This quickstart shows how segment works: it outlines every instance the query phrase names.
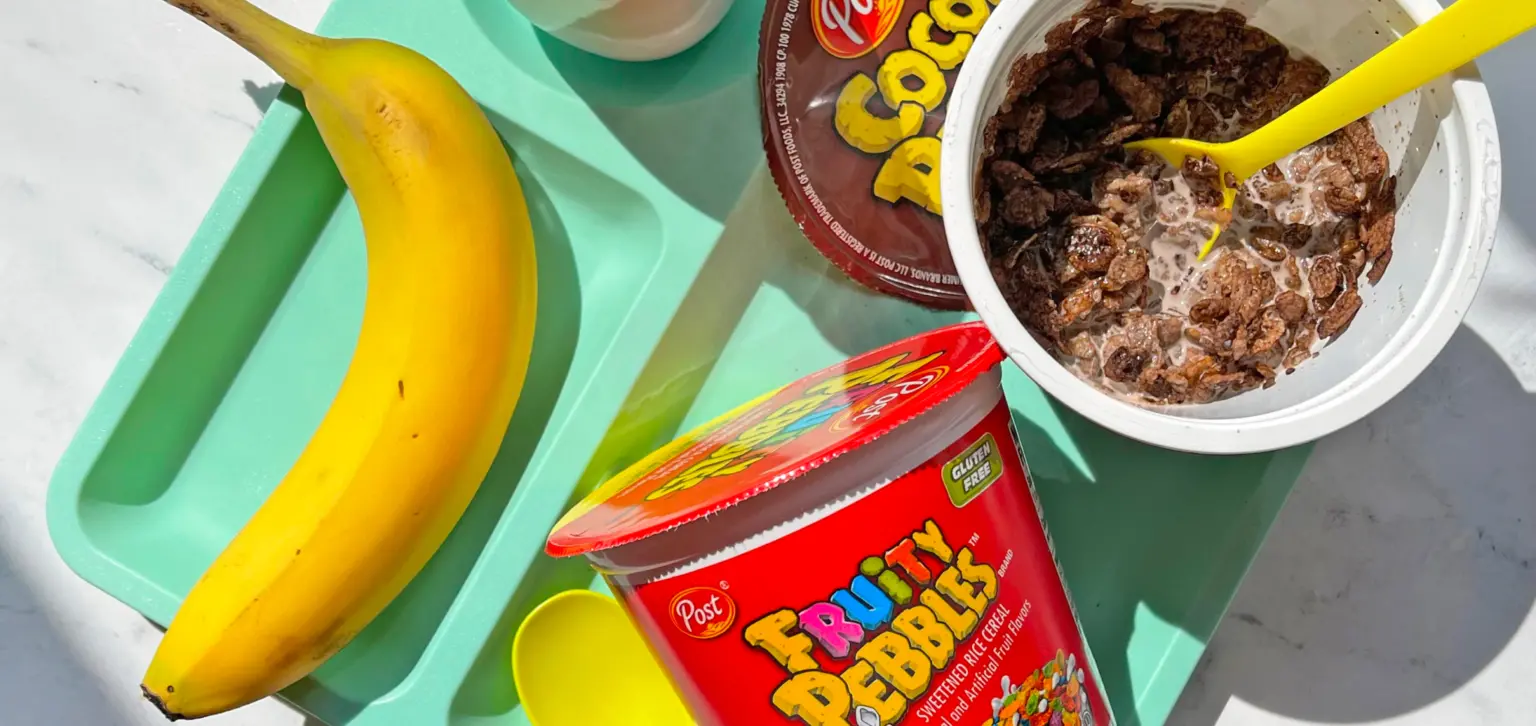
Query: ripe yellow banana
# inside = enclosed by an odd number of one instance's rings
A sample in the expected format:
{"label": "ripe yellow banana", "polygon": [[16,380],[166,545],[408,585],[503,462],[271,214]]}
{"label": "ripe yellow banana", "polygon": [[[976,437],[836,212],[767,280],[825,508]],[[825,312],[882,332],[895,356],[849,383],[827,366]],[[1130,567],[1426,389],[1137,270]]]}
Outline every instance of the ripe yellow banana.
{"label": "ripe yellow banana", "polygon": [[537,273],[530,225],[519,183],[500,139],[479,107],[448,74],[423,56],[397,45],[374,40],[325,39],[294,29],[242,0],[168,0],[248,48],[300,91],[361,212],[367,248],[367,292],[360,338],[343,384],[318,429],[284,480],[195,585],[173,620],[143,680],[143,693],[173,720],[220,713],[269,695],[305,676],[346,644],[386,606],[424,566],[467,508],[500,445],[524,380],[532,342]]}

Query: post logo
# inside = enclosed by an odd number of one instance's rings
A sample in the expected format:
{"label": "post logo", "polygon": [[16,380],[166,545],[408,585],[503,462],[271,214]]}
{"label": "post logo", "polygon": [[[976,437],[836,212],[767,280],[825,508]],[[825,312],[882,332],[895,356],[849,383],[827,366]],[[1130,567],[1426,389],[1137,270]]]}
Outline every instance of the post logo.
{"label": "post logo", "polygon": [[736,617],[736,607],[734,601],[723,591],[710,587],[694,587],[679,592],[672,600],[669,606],[669,613],[674,626],[690,637],[703,640],[715,638],[729,630]]}
{"label": "post logo", "polygon": [[812,23],[816,37],[824,49],[833,56],[844,59],[858,58],[872,51],[882,43],[894,28],[903,5],[903,0],[811,0]]}
{"label": "post logo", "polygon": [[831,425],[833,431],[845,431],[857,425],[870,423],[878,419],[894,402],[914,395],[930,387],[944,377],[949,371],[949,367],[941,365],[926,369],[902,381],[891,384],[876,392],[852,403],[848,407]]}

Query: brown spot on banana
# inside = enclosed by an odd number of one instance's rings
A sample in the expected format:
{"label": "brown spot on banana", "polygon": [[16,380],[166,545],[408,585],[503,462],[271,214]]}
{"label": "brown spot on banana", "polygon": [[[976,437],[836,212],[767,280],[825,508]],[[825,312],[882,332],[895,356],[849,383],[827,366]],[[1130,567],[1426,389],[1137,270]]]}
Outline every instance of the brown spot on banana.
{"label": "brown spot on banana", "polygon": [[322,643],[321,647],[313,652],[311,656],[315,662],[323,662],[341,650],[355,638],[360,630],[354,629],[345,629],[346,624],[344,619],[338,619],[325,630],[317,641]]}
{"label": "brown spot on banana", "polygon": [[211,17],[211,13],[194,0],[170,0],[172,5],[196,17],[204,19]]}

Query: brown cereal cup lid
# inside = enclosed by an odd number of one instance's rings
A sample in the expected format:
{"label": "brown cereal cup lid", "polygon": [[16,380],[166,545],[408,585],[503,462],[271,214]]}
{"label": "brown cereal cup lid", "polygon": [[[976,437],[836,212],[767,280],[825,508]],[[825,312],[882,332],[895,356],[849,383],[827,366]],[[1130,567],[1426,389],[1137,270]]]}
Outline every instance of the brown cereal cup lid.
{"label": "brown cereal cup lid", "polygon": [[972,43],[992,11],[990,0],[770,0],[761,28],[760,83],[763,96],[765,145],[772,174],[798,225],[819,251],[855,280],[875,290],[941,309],[966,309],[969,304],[946,245],[939,194],[940,139],[948,97]]}

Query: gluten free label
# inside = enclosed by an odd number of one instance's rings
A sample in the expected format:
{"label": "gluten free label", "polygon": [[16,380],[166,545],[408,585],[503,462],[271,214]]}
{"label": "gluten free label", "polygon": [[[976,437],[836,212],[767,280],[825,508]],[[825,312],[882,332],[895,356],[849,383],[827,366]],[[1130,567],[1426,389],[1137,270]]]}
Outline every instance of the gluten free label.
{"label": "gluten free label", "polygon": [[952,503],[957,507],[963,507],[984,491],[1001,476],[1003,465],[993,435],[988,432],[960,454],[945,464],[942,477]]}

